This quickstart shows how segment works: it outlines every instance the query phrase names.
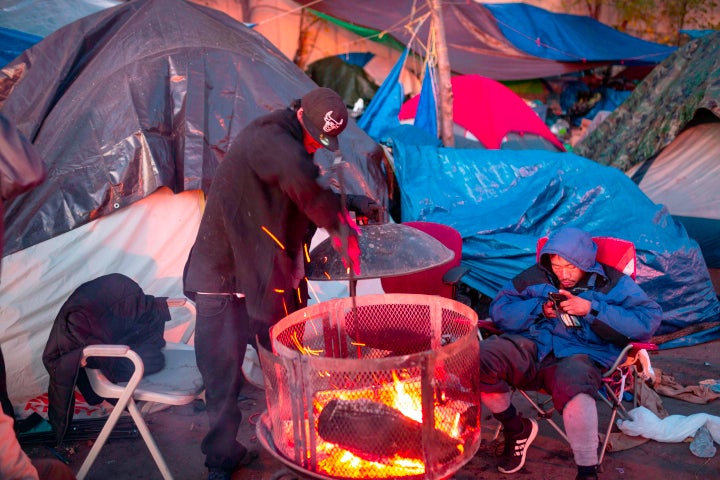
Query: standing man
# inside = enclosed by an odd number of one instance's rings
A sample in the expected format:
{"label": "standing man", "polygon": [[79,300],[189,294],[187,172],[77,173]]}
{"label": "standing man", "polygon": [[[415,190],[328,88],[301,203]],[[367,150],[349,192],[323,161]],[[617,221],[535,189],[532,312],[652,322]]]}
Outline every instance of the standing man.
{"label": "standing man", "polygon": [[[595,396],[601,386],[602,372],[611,366],[623,347],[631,341],[648,341],[662,321],[662,310],[630,277],[609,266],[596,262],[597,247],[588,233],[574,227],[564,227],[553,233],[541,250],[538,263],[522,272],[500,291],[490,305],[490,314],[495,323],[504,334],[490,337],[482,342],[480,360],[482,401],[503,426],[505,445],[503,454],[498,463],[498,470],[503,473],[515,473],[523,467],[527,451],[537,434],[538,426],[536,420],[520,417],[511,402],[511,386],[527,390],[544,390],[551,394],[554,406],[562,415],[566,433],[578,468],[577,479],[596,479],[598,462],[598,422]],[[549,294],[560,294],[565,298],[557,300],[561,313],[573,316],[577,323],[565,322],[557,315]]]}
{"label": "standing man", "polygon": [[184,286],[187,295],[196,301],[197,313],[195,342],[198,365],[205,384],[209,430],[201,445],[210,479],[230,479],[233,470],[250,462],[255,456],[236,440],[241,417],[237,402],[243,382],[242,365],[248,341],[258,340],[269,349],[269,328],[281,318],[306,305],[305,250],[317,226],[326,229],[349,267],[359,273],[360,252],[355,227],[341,206],[339,196],[318,184],[319,168],[313,163],[313,154],[320,148],[338,151],[338,136],[348,125],[348,113],[342,98],[330,88],[317,88],[291,104],[288,108],[274,111],[256,119],[244,128],[234,140],[214,176],[197,237],[185,267]]}

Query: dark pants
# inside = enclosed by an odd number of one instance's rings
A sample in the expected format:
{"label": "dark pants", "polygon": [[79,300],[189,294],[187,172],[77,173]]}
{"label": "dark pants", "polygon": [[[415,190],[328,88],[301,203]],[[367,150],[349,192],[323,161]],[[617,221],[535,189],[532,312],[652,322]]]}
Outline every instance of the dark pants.
{"label": "dark pants", "polygon": [[229,471],[234,469],[248,450],[236,440],[242,416],[237,402],[244,379],[241,369],[250,335],[249,318],[244,299],[231,295],[198,294],[196,298],[197,317],[195,339],[195,347],[198,366],[204,380],[207,410],[209,421],[209,430],[202,442],[202,451],[206,456],[205,465],[209,468],[215,468]]}
{"label": "dark pants", "polygon": [[554,406],[560,414],[567,402],[580,393],[585,393],[594,398],[602,383],[602,376],[600,367],[592,361],[588,355],[580,354],[558,359],[551,355],[539,362],[537,360],[537,345],[531,340],[519,335],[499,335],[483,340],[480,345],[480,392],[499,393],[509,392],[512,387],[533,391],[544,390],[552,396]]}

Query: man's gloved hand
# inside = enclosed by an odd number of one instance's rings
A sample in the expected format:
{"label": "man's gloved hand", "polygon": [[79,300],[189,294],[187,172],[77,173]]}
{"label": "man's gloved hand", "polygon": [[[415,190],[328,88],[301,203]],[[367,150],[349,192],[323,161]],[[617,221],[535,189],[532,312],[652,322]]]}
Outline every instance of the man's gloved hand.
{"label": "man's gloved hand", "polygon": [[360,217],[364,217],[365,221],[360,220],[358,223],[363,224],[367,224],[369,220],[376,223],[381,221],[381,217],[382,207],[371,198],[363,195],[347,195],[346,198],[348,210],[355,212]]}
{"label": "man's gloved hand", "polygon": [[360,262],[361,258],[361,252],[358,238],[360,234],[360,230],[356,223],[351,219],[346,212],[344,216],[341,212],[340,217],[340,228],[338,233],[332,235],[332,246],[341,256],[343,264],[346,268],[352,268],[355,275],[361,275],[361,270]]}

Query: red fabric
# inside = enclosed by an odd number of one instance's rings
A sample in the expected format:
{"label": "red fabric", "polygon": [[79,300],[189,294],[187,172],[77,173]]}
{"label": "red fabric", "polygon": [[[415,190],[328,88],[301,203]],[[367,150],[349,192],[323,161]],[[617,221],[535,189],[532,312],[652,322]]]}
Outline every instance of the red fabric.
{"label": "red fabric", "polygon": [[409,293],[414,294],[437,295],[447,298],[453,299],[453,287],[443,283],[443,277],[448,270],[460,265],[462,254],[462,238],[458,231],[449,226],[431,222],[403,222],[404,225],[413,227],[435,238],[448,248],[453,251],[455,255],[453,259],[446,263],[417,273],[392,277],[385,277],[381,279],[381,284],[385,293]]}
{"label": "red fabric", "polygon": [[[634,280],[636,277],[636,251],[633,243],[629,241],[617,238],[609,237],[592,237],[598,248],[596,259],[599,262],[612,267],[631,276]],[[540,251],[548,239],[546,236],[538,240],[536,248],[536,260],[539,261]],[[627,267],[630,272],[624,272]]]}
{"label": "red fabric", "polygon": [[[453,95],[453,121],[475,135],[487,149],[500,149],[503,137],[510,133],[533,133],[546,139],[563,151],[564,147],[538,115],[516,93],[497,81],[478,75],[454,76],[451,80]],[[404,103],[398,116],[401,121],[414,118],[419,100],[418,94]]]}

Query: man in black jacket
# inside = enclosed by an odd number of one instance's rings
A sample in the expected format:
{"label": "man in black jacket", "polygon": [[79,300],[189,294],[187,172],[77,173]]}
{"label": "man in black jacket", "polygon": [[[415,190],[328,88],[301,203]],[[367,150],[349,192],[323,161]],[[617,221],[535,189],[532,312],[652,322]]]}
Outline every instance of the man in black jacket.
{"label": "man in black jacket", "polygon": [[234,140],[213,178],[197,237],[185,267],[184,284],[185,293],[196,301],[197,315],[195,343],[198,366],[205,382],[209,430],[201,445],[210,479],[229,479],[233,470],[251,461],[253,456],[236,438],[241,418],[237,402],[243,379],[241,368],[247,344],[256,338],[269,348],[269,328],[289,313],[306,305],[305,249],[317,226],[327,230],[347,264],[359,273],[359,249],[355,227],[341,206],[338,195],[318,184],[319,168],[313,163],[313,154],[320,148],[338,151],[338,136],[347,126],[348,114],[342,98],[329,88],[317,88],[294,102],[289,108],[274,111],[256,119],[243,129]]}

